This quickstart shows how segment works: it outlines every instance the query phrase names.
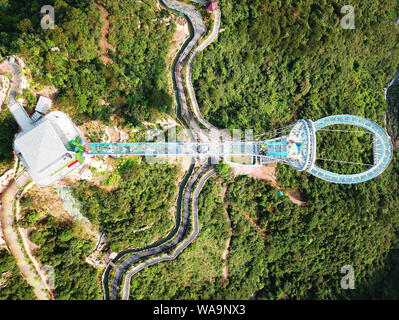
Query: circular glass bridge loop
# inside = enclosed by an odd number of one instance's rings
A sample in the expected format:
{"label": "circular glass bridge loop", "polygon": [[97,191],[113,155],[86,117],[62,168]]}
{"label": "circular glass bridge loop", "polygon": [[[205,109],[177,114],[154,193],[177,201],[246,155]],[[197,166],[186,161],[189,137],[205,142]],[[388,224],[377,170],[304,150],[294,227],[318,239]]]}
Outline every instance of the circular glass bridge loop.
{"label": "circular glass bridge loop", "polygon": [[348,175],[335,173],[322,169],[315,164],[307,171],[313,175],[328,182],[344,184],[350,184],[363,182],[374,178],[380,174],[386,169],[390,162],[392,157],[392,144],[389,136],[383,129],[373,122],[369,120],[356,116],[350,115],[334,115],[317,120],[313,123],[316,131],[331,125],[341,124],[357,126],[370,132],[373,136],[373,151],[374,163],[372,167],[365,171],[357,174],[350,174]]}

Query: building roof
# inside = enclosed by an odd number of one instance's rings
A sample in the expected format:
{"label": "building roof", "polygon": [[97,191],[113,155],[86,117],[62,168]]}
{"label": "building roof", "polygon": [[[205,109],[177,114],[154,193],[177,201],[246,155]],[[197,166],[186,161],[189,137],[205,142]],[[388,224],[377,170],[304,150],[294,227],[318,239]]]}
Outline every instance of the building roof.
{"label": "building roof", "polygon": [[213,1],[209,1],[206,6],[206,10],[209,12],[212,12],[218,9],[218,5],[217,2],[212,0]]}
{"label": "building roof", "polygon": [[42,171],[58,160],[68,152],[57,134],[49,120],[45,120],[33,129],[15,139],[15,148],[21,153],[23,158],[31,171],[38,172]]}
{"label": "building roof", "polygon": [[37,111],[44,115],[47,114],[51,107],[52,102],[50,99],[43,96],[40,96],[38,102],[36,106],[35,111]]}
{"label": "building roof", "polygon": [[14,103],[9,109],[14,118],[19,126],[22,130],[23,131],[29,130],[32,126],[32,121],[29,116],[26,112],[24,108],[18,103]]}

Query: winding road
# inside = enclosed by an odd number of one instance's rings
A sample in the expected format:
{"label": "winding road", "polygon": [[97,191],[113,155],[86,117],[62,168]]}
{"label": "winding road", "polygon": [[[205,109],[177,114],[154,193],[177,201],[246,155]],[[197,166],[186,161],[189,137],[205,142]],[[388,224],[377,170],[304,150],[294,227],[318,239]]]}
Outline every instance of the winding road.
{"label": "winding road", "polygon": [[[0,207],[0,219],[6,244],[10,252],[14,257],[18,267],[22,276],[33,289],[34,294],[38,300],[49,300],[48,291],[53,299],[54,297],[52,291],[45,280],[45,276],[41,271],[29,248],[26,238],[20,228],[16,228],[15,219],[18,215],[19,205],[17,198],[21,196],[20,191],[27,185],[31,178],[27,171],[23,171],[15,177],[4,191],[1,196],[2,207]],[[16,99],[17,94],[21,91],[20,67],[17,62],[10,62],[8,59],[7,62],[11,70],[13,77],[10,90],[8,97],[8,108],[12,113],[13,107],[17,104]],[[21,233],[22,245],[19,240],[17,230]],[[29,261],[33,263],[33,268],[30,264]],[[14,169],[14,174],[17,172]]]}
{"label": "winding road", "polygon": [[216,40],[219,32],[221,19],[221,14],[220,10],[216,10],[214,14],[215,21],[213,29],[211,35],[200,45],[195,49],[189,60],[187,69],[186,73],[187,85],[189,96],[192,102],[194,112],[195,116],[203,126],[210,130],[215,130],[219,131],[219,129],[207,121],[201,114],[192,83],[192,68],[193,62],[197,55],[197,54],[201,52],[215,40]]}
{"label": "winding road", "polygon": [[[170,255],[160,256],[147,260],[132,269],[131,271],[127,272],[126,277],[124,282],[123,297],[124,300],[129,300],[131,277],[146,267],[156,263],[175,259],[199,234],[198,211],[198,197],[206,181],[211,177],[217,173],[213,166],[209,165],[200,168],[200,169],[191,179],[188,187],[190,191],[186,193],[185,197],[189,196],[194,190],[192,202],[189,198],[184,201],[185,208],[185,212],[190,212],[190,201],[191,203],[192,219],[193,230],[189,237],[183,240]],[[175,239],[178,240],[179,236]],[[189,222],[187,221],[187,227]]]}
{"label": "winding road", "polygon": [[29,174],[25,171],[15,179],[2,194],[2,208],[0,208],[0,219],[6,244],[10,252],[14,257],[18,267],[22,276],[33,289],[35,296],[40,300],[48,300],[46,286],[38,279],[37,275],[26,258],[24,250],[19,242],[18,235],[16,231],[14,216],[15,206],[15,200],[21,188],[22,188],[29,182],[30,178]]}
{"label": "winding road", "polygon": [[[146,267],[159,262],[175,259],[197,236],[199,232],[198,215],[198,197],[206,181],[216,173],[215,169],[210,160],[204,163],[192,159],[192,164],[186,176],[181,185],[177,204],[178,206],[176,224],[175,229],[164,239],[146,248],[138,250],[128,250],[120,253],[107,267],[104,273],[103,279],[104,299],[118,300],[123,277],[126,273],[123,291],[123,299],[128,299],[130,292],[130,284],[132,276]],[[199,40],[206,32],[206,27],[198,10],[193,6],[173,0],[160,0],[165,7],[183,13],[191,27],[190,37],[183,46],[176,59],[174,66],[173,79],[178,103],[177,116],[189,131],[193,141],[208,141],[215,138],[214,134],[221,136],[222,132],[208,122],[201,116],[191,80],[192,65],[196,55],[203,50],[213,41],[217,38],[220,25],[220,9],[215,12],[215,22],[213,30],[209,37],[199,46],[195,49],[194,53],[190,56]],[[210,135],[201,130],[190,109],[184,83],[183,70],[187,64],[186,84],[195,114],[200,123],[213,133]],[[109,292],[109,276],[114,265],[115,270],[110,293]],[[128,256],[121,264],[116,264],[121,258]],[[192,224],[192,232],[187,235],[190,224]],[[197,168],[193,175],[195,165]],[[137,265],[140,260],[144,262]],[[128,271],[133,266],[135,267]]]}

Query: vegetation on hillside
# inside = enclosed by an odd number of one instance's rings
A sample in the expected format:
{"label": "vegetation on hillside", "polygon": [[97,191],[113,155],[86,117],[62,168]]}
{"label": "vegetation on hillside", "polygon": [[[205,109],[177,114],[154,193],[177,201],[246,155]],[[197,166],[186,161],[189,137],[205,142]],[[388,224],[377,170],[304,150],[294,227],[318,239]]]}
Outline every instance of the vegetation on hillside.
{"label": "vegetation on hillside", "polygon": [[[191,245],[174,261],[153,266],[142,271],[132,279],[131,299],[248,299],[254,294],[259,299],[275,299],[285,297],[292,299],[397,299],[399,292],[392,280],[398,278],[398,238],[399,218],[397,214],[399,203],[391,191],[381,186],[389,183],[397,189],[398,172],[391,170],[378,181],[349,186],[331,184],[302,175],[290,169],[279,171],[280,180],[289,187],[299,183],[307,188],[302,190],[310,206],[303,207],[292,204],[286,196],[279,197],[276,189],[266,182],[252,179],[246,176],[232,177],[226,166],[220,165],[218,168],[227,179],[217,178],[206,183],[199,201],[200,232],[196,241]],[[224,279],[222,275],[222,262],[221,253],[228,235],[225,211],[230,215],[232,231],[228,262],[230,278]],[[345,265],[352,265],[355,270],[355,290],[344,290],[340,288],[341,268]],[[224,201],[220,196],[220,184],[227,189]],[[265,241],[253,222],[266,234]]]}
{"label": "vegetation on hillside", "polygon": [[54,217],[48,212],[43,212],[39,213],[31,200],[30,196],[23,198],[22,207],[23,205],[21,226],[25,228],[33,228],[29,236],[31,242],[40,247],[33,250],[33,252],[37,260],[44,266],[48,266],[54,269],[54,290],[56,299],[63,300],[86,300],[101,299],[101,287],[100,282],[101,272],[97,269],[85,262],[86,257],[90,254],[96,243],[88,238],[84,230],[77,223]]}
{"label": "vegetation on hillside", "polygon": [[348,113],[366,117],[383,124],[386,107],[383,89],[398,68],[399,51],[398,46],[398,28],[393,23],[398,11],[397,0],[376,1],[355,0],[350,3],[355,9],[355,30],[343,30],[340,25],[340,20],[344,15],[339,11],[346,3],[342,1],[305,1],[219,0],[222,13],[222,26],[225,30],[216,41],[196,58],[193,68],[193,80],[202,114],[214,124],[223,128],[252,128],[258,133],[292,123],[297,118],[317,119],[331,114]]}
{"label": "vegetation on hillside", "polygon": [[88,182],[83,182],[74,190],[74,194],[83,206],[82,211],[92,222],[99,225],[101,231],[106,232],[110,247],[114,251],[118,252],[125,249],[143,247],[165,236],[174,225],[174,215],[172,209],[175,203],[177,187],[175,181],[178,174],[178,168],[174,166],[157,164],[151,165],[133,158],[125,160],[105,183],[117,186],[109,192],[96,186],[90,186]]}
{"label": "vegetation on hillside", "polygon": [[6,170],[10,168],[14,157],[13,154],[13,149],[12,142],[14,138],[14,135],[17,130],[17,125],[12,116],[10,112],[4,110],[0,112],[0,176]]}
{"label": "vegetation on hillside", "polygon": [[[376,179],[356,185],[340,185],[328,183],[282,165],[277,167],[277,177],[284,190],[298,189],[309,205],[301,207],[293,204],[268,183],[243,176],[234,178],[226,165],[217,166],[221,177],[212,179],[205,185],[199,201],[200,235],[176,260],[151,266],[132,277],[132,299],[248,299],[254,294],[259,299],[275,299],[285,297],[292,299],[397,299],[399,209],[398,187],[399,175],[398,157],[395,153],[389,168]],[[340,25],[342,1],[305,1],[220,0],[223,34],[194,61],[193,78],[201,111],[214,125],[230,128],[252,128],[258,133],[289,124],[300,118],[317,119],[331,114],[350,113],[368,118],[383,126],[386,107],[383,89],[398,67],[398,31],[393,23],[399,8],[395,0],[374,1],[354,0],[356,22],[354,30],[343,30]],[[150,22],[153,18],[167,15],[166,11],[154,11],[155,1],[145,0],[140,3],[103,0],[103,4],[109,9],[112,24],[110,40],[118,51],[109,53],[116,64],[104,66],[98,57],[99,11],[88,1],[56,1],[63,10],[58,23],[63,32],[56,33],[30,29],[27,19],[35,26],[41,17],[30,18],[39,1],[22,8],[12,0],[0,17],[0,49],[0,53],[20,52],[33,66],[32,73],[42,82],[60,87],[59,103],[71,106],[71,112],[105,118],[111,109],[97,104],[103,97],[128,121],[142,121],[169,108],[169,99],[163,96],[165,88],[165,67],[158,57],[163,55],[173,27]],[[106,232],[113,250],[144,246],[164,236],[173,225],[169,209],[174,205],[176,168],[168,166],[149,165],[129,159],[112,175],[103,187],[114,186],[110,192],[83,182],[75,191],[88,218]],[[74,233],[73,228],[48,217],[33,222],[37,229],[30,238],[41,247],[37,254],[42,263],[54,265],[61,279],[57,287],[58,297],[92,299],[99,296],[96,270],[82,262],[90,245]],[[341,160],[370,163],[370,137],[359,133],[344,141],[341,134],[320,134],[319,155]],[[350,264],[355,268],[355,290],[344,290],[340,288],[341,267]],[[223,277],[221,255],[229,236],[226,213],[231,220],[232,233],[227,264],[230,275]],[[354,165],[330,164],[326,169],[353,172],[364,169]],[[68,15],[85,17],[70,25]],[[8,13],[10,9],[20,12],[18,19]],[[61,54],[48,50],[58,44]],[[220,186],[228,189],[223,200]],[[127,12],[134,12],[133,19],[126,19]],[[150,229],[131,233],[150,224]],[[82,34],[83,39],[74,38],[74,34]],[[81,46],[89,51],[79,53]],[[154,98],[167,104],[157,104]]]}
{"label": "vegetation on hillside", "polygon": [[[77,1],[75,0],[49,1],[36,0],[25,3],[12,0],[0,3],[0,55],[20,54],[29,66],[36,81],[43,85],[53,85],[60,90],[56,100],[70,115],[76,117],[84,113],[92,118],[107,119],[112,114],[118,114],[129,124],[138,124],[142,121],[155,119],[159,113],[171,111],[173,99],[167,92],[166,65],[164,59],[168,49],[174,29],[173,21],[168,25],[160,19],[169,16],[167,9],[157,10],[156,0],[130,1],[103,0],[98,2],[104,5],[110,13],[109,19],[111,24],[109,40],[117,50],[108,52],[114,63],[106,65],[100,60],[101,50],[99,43],[102,29],[100,10],[92,0]],[[40,26],[41,18],[40,9],[43,5],[53,5],[55,10],[55,28],[42,30]],[[110,105],[105,104],[100,101],[107,101]]]}
{"label": "vegetation on hillside", "polygon": [[[398,68],[398,30],[393,23],[398,11],[398,1],[354,1],[356,29],[344,31],[340,26],[342,1],[309,1],[305,3],[296,1],[236,1],[222,0],[218,2],[222,10],[222,26],[225,30],[214,44],[198,56],[194,64],[193,78],[202,112],[215,125],[230,128],[254,128],[256,132],[261,132],[293,122],[300,118],[317,119],[329,115],[347,113],[363,116],[383,125],[387,109],[383,89]],[[269,196],[262,183],[245,178],[236,179],[228,191],[230,198],[241,210],[249,211],[267,233],[263,259],[264,275],[259,285],[252,287],[260,298],[275,298],[284,295],[294,299],[319,298],[396,298],[398,290],[389,284],[391,278],[396,278],[399,270],[391,263],[397,260],[399,216],[398,211],[399,200],[396,193],[399,167],[396,153],[391,165],[380,177],[368,182],[349,186],[326,183],[305,173],[299,173],[286,166],[278,166],[277,177],[285,189],[298,188],[310,206],[297,207]],[[338,133],[319,133],[318,157],[370,164],[371,138],[366,134],[353,134],[346,138]],[[339,289],[340,269],[345,264],[353,265],[356,273],[356,290],[348,292]],[[317,162],[328,170],[350,173],[366,170],[364,166]],[[256,261],[260,256],[248,250],[242,252],[241,261]],[[384,289],[376,286],[387,285]]]}
{"label": "vegetation on hillside", "polygon": [[221,264],[221,254],[224,249],[226,240],[228,236],[227,227],[222,199],[218,195],[220,192],[220,187],[213,181],[207,182],[200,196],[199,216],[200,224],[200,232],[195,242],[188,246],[177,259],[164,263],[160,263],[145,269],[141,271],[132,278],[130,297],[132,299],[210,299],[215,297],[215,295],[219,295],[220,285],[223,282]]}
{"label": "vegetation on hillside", "polygon": [[12,255],[8,253],[9,252],[4,249],[0,251],[0,300],[34,300],[35,298],[34,294],[32,289],[22,277],[16,264],[15,260]]}

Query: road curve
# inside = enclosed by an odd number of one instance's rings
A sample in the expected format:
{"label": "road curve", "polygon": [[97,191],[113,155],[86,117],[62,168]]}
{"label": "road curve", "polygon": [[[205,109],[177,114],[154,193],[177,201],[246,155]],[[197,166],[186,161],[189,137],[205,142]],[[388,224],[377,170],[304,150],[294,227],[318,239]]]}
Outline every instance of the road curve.
{"label": "road curve", "polygon": [[[189,237],[179,244],[172,254],[164,256],[159,256],[148,260],[134,267],[131,271],[127,272],[124,283],[123,294],[123,300],[129,300],[130,290],[131,278],[137,273],[146,267],[152,265],[156,263],[175,259],[199,234],[198,211],[198,199],[202,189],[207,180],[217,173],[214,166],[208,165],[201,168],[193,177],[192,182],[195,184],[198,180],[198,183],[194,189],[193,198],[191,202],[187,194],[187,199],[185,199],[185,206],[191,205],[192,220],[193,230]],[[190,194],[193,192],[191,182],[189,186],[190,190]]]}
{"label": "road curve", "polygon": [[[137,262],[155,255],[158,255],[176,248],[180,242],[182,242],[176,251],[176,257],[192,240],[194,240],[198,233],[198,216],[193,216],[193,233],[186,239],[188,227],[190,226],[190,217],[191,209],[190,211],[191,197],[194,192],[196,184],[199,179],[211,166],[207,165],[199,168],[191,177],[187,185],[184,193],[183,208],[183,214],[178,231],[172,239],[158,246],[151,248],[142,250],[128,257],[116,268],[111,290],[111,299],[116,301],[119,297],[120,287],[123,276],[131,266],[135,265]],[[159,260],[155,258],[152,264],[161,261],[163,261],[164,257]],[[199,210],[196,206],[194,210]],[[166,260],[170,260],[167,257]],[[175,255],[173,252],[172,256]]]}
{"label": "road curve", "polygon": [[[186,185],[183,196],[178,201],[177,231],[174,230],[163,240],[146,248],[139,250],[129,250],[121,253],[111,262],[115,263],[121,258],[133,252],[133,254],[125,259],[121,264],[115,267],[115,273],[111,289],[111,299],[118,299],[123,276],[130,267],[141,260],[172,250],[182,241],[183,241],[171,256],[176,256],[198,235],[198,216],[193,217],[193,231],[188,238],[186,238],[188,229],[190,222],[190,209],[191,197],[194,191],[194,187],[198,181],[205,183],[206,180],[199,179],[210,168],[209,164],[200,166],[197,172],[190,178],[191,173],[194,167],[193,163],[186,177],[189,178],[187,185],[183,180],[182,187]],[[182,50],[178,56],[174,68],[174,81],[177,99],[180,109],[177,110],[177,116],[191,132],[191,138],[196,140],[207,139],[208,137],[202,134],[198,125],[194,119],[189,107],[187,96],[185,92],[184,81],[182,71],[188,60],[190,53],[197,44],[200,37],[206,32],[206,28],[201,16],[197,9],[192,6],[172,0],[161,0],[161,3],[168,8],[178,11],[184,14],[191,26],[191,36],[188,42],[185,43]],[[104,273],[103,280],[104,298],[109,299],[108,284],[108,277],[112,267],[108,265]],[[183,214],[179,222],[179,210],[184,197],[184,203]],[[165,257],[151,259],[152,264],[167,258]],[[197,203],[193,203],[194,211],[197,212]],[[143,268],[150,264],[144,263]],[[198,194],[192,198],[198,198]],[[131,288],[127,287],[126,292]]]}
{"label": "road curve", "polygon": [[175,85],[177,92],[177,96],[180,106],[182,116],[187,123],[188,128],[190,129],[193,135],[197,140],[201,140],[201,135],[200,128],[194,118],[190,110],[184,84],[184,79],[182,71],[188,60],[191,52],[197,44],[199,40],[206,32],[206,27],[198,10],[193,6],[173,0],[159,0],[163,5],[168,8],[182,13],[191,25],[192,33],[188,43],[184,46],[183,44],[183,49],[178,56],[174,70]]}
{"label": "road curve", "polygon": [[214,13],[215,21],[214,26],[212,32],[203,43],[196,48],[191,56],[189,60],[188,65],[186,72],[186,82],[190,98],[192,102],[194,114],[201,124],[210,130],[219,130],[219,129],[207,121],[202,115],[200,111],[199,106],[195,94],[192,82],[192,67],[195,57],[196,59],[197,54],[201,52],[207,47],[215,40],[217,39],[219,31],[221,19],[221,13],[219,7]]}
{"label": "road curve", "polygon": [[30,178],[29,174],[25,171],[15,179],[2,194],[2,208],[0,208],[0,220],[6,244],[9,250],[15,259],[18,267],[22,276],[33,289],[35,296],[40,300],[48,300],[46,289],[42,282],[38,279],[36,274],[26,259],[24,251],[18,239],[18,235],[14,229],[15,225],[14,216],[15,200],[21,188],[22,188],[29,182]]}

